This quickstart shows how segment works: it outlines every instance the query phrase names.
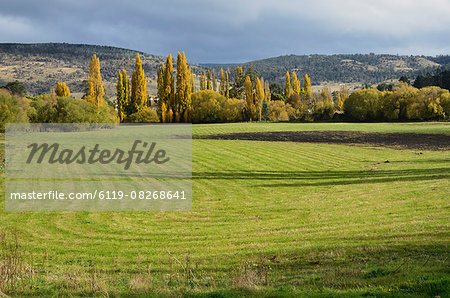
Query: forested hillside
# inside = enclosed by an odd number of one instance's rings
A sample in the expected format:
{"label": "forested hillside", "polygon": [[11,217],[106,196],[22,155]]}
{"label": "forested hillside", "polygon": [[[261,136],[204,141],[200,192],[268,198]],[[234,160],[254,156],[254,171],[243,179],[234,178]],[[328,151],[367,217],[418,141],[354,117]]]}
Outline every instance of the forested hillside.
{"label": "forested hillside", "polygon": [[[420,74],[424,74],[450,62],[450,56],[427,57],[423,56],[409,56],[387,55],[365,54],[351,54],[347,55],[290,55],[271,58],[249,62],[243,64],[244,70],[252,65],[264,78],[272,82],[283,83],[286,71],[290,72],[295,71],[301,75],[307,73],[310,77],[313,84],[319,84],[324,82],[359,83],[364,83],[375,84],[387,80],[396,79],[405,74],[408,78],[413,79]],[[221,68],[233,70],[236,65],[203,65],[216,71]]]}
{"label": "forested hillside", "polygon": [[[86,92],[87,86],[87,78],[89,67],[89,58],[95,53],[101,61],[101,72],[105,86],[106,96],[115,96],[118,71],[123,68],[130,72],[134,69],[134,58],[138,52],[141,56],[143,68],[149,81],[148,85],[151,93],[156,93],[156,70],[165,59],[163,57],[127,49],[105,46],[59,43],[31,44],[10,44],[2,43],[0,47],[0,87],[8,82],[16,80],[23,82],[26,86],[29,93],[34,95],[42,93],[49,93],[51,88],[55,88],[57,81],[65,81],[73,92],[80,95]],[[196,72],[196,66],[192,70]]]}
{"label": "forested hillside", "polygon": [[[143,67],[147,77],[150,95],[156,95],[156,75],[157,69],[166,59],[162,57],[133,50],[105,46],[59,43],[29,44],[14,44],[2,43],[0,47],[0,86],[15,80],[23,82],[26,86],[29,94],[49,93],[51,88],[55,88],[57,81],[65,81],[76,96],[81,96],[86,92],[89,58],[95,53],[101,60],[101,71],[105,86],[106,96],[115,97],[118,71],[124,69],[131,73],[134,66],[134,58],[138,52],[141,56]],[[252,65],[269,82],[278,82],[283,83],[286,71],[295,71],[301,76],[307,73],[310,77],[313,85],[318,85],[324,82],[374,84],[387,80],[396,79],[405,74],[412,82],[418,75],[424,75],[428,72],[433,72],[436,68],[450,63],[450,55],[434,57],[361,54],[353,55],[289,55],[259,60],[243,64],[244,71]],[[218,76],[221,68],[230,70],[230,76],[234,79],[235,64],[221,65],[191,65],[192,72],[197,75],[204,67],[213,69]]]}

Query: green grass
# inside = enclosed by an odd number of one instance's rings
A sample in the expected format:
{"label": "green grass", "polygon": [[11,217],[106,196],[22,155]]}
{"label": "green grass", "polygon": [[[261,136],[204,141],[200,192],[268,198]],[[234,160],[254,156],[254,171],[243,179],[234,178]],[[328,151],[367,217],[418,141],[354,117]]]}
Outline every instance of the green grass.
{"label": "green grass", "polygon": [[[9,253],[4,247],[14,247],[16,234],[19,246],[18,258],[24,262],[25,278],[2,291],[11,295],[133,295],[137,294],[203,296],[285,296],[298,295],[317,296],[406,295],[421,296],[448,295],[450,286],[448,255],[449,235],[450,151],[417,151],[324,144],[210,140],[196,139],[193,143],[193,187],[194,195],[192,212],[4,212],[3,175],[1,181],[0,232],[6,233],[6,240],[1,241],[3,257]],[[447,123],[289,124],[252,123],[248,124],[200,125],[192,127],[195,135],[250,131],[307,130],[352,130],[392,132],[450,133]]]}

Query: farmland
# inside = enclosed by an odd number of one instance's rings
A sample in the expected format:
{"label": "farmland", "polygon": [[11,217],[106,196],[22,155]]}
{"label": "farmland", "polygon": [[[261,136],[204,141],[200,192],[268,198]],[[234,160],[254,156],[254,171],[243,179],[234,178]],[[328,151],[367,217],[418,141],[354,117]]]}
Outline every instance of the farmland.
{"label": "farmland", "polygon": [[[299,131],[358,131],[374,133],[421,133],[450,135],[450,123],[246,123],[193,125],[193,206],[191,212],[4,212],[4,169],[1,174],[0,214],[0,290],[7,295],[94,295],[98,296],[148,294],[163,296],[170,295],[311,295],[411,295],[420,296],[447,295],[450,284],[448,261],[449,243],[450,151],[395,148],[363,144],[353,145],[345,144],[205,139],[206,135],[252,132]],[[4,140],[2,135],[0,151],[4,152]]]}

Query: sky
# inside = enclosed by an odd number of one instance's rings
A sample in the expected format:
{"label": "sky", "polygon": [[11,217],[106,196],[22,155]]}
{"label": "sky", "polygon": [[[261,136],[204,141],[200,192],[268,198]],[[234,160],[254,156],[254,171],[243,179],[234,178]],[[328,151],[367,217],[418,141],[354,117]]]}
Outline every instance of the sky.
{"label": "sky", "polygon": [[259,0],[250,1],[244,0],[167,0],[163,1],[141,0],[90,0],[0,0],[0,42],[36,43],[41,42],[61,42],[106,45],[132,49],[163,56],[185,50],[188,61],[196,63],[237,63],[289,54],[335,54],[366,53],[412,55],[431,55],[450,54],[450,0]]}

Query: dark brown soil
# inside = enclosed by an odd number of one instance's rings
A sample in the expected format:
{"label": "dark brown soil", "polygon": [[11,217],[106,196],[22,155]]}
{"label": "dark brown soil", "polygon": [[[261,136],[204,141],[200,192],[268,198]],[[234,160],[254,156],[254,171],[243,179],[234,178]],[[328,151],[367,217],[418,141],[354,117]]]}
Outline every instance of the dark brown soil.
{"label": "dark brown soil", "polygon": [[359,144],[373,146],[379,146],[390,147],[398,149],[438,150],[450,150],[450,135],[440,134],[395,133],[369,133],[350,131],[296,131],[288,132],[284,131],[282,132],[265,132],[237,133],[203,136],[200,138],[210,139],[233,140],[275,141],[286,142],[300,142],[321,143],[344,144]]}

